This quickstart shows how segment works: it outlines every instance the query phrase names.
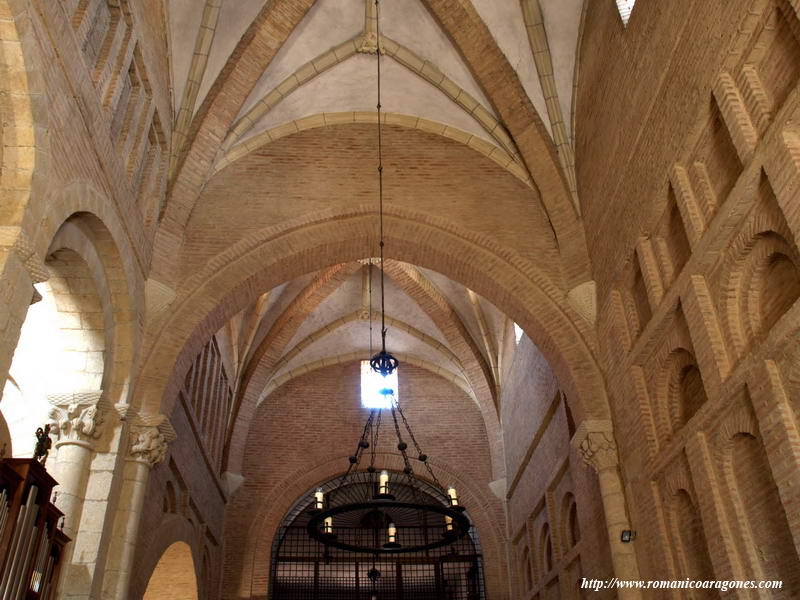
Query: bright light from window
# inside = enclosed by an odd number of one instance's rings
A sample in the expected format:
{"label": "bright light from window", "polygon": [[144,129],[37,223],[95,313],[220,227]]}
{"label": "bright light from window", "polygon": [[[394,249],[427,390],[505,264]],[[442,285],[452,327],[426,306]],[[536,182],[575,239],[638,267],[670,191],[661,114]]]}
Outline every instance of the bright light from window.
{"label": "bright light from window", "polygon": [[616,0],[617,6],[624,25],[627,25],[636,0]]}
{"label": "bright light from window", "polygon": [[520,341],[524,332],[523,331],[521,327],[516,323],[513,324],[514,330],[516,343],[519,344]]}
{"label": "bright light from window", "polygon": [[361,403],[364,408],[375,409],[387,409],[392,406],[392,402],[396,403],[398,399],[398,371],[396,370],[391,374],[385,377],[373,371],[368,360],[364,360],[361,364]]}

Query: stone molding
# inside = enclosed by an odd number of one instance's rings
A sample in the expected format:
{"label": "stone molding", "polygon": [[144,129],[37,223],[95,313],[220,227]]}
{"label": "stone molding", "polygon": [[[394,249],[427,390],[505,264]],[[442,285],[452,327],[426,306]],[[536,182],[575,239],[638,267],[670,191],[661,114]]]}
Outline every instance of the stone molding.
{"label": "stone molding", "polygon": [[148,464],[151,468],[163,461],[166,456],[169,443],[175,440],[177,436],[168,419],[163,415],[144,414],[136,416],[133,420],[129,434],[128,459]]}
{"label": "stone molding", "polygon": [[48,400],[52,407],[47,415],[51,421],[51,431],[57,436],[59,444],[80,442],[89,443],[102,435],[102,426],[104,422],[106,411],[102,397],[103,393],[101,389],[97,391],[85,391],[49,394]]}

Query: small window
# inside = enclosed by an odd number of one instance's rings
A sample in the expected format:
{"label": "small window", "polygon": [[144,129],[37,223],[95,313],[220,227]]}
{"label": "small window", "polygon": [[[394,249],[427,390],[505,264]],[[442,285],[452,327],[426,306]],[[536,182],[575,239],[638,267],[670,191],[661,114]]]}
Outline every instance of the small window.
{"label": "small window", "polygon": [[397,369],[391,374],[385,377],[373,371],[368,360],[363,360],[361,364],[361,401],[362,407],[372,409],[387,409],[391,407],[393,403],[397,404],[399,391],[398,386],[398,371]]}
{"label": "small window", "polygon": [[616,0],[617,5],[622,21],[626,27],[628,22],[636,0]]}
{"label": "small window", "polygon": [[514,326],[515,340],[518,345],[524,333],[523,329],[516,323],[514,323],[513,328]]}

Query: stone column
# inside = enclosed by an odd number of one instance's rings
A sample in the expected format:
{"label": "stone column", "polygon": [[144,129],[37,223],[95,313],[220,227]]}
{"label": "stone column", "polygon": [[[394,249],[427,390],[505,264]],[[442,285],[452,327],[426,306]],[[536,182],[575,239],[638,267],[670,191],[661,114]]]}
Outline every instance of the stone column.
{"label": "stone column", "polygon": [[127,600],[132,569],[148,477],[151,469],[165,458],[169,441],[173,441],[176,435],[168,420],[162,415],[143,415],[133,419],[129,431],[128,451],[125,461],[122,486],[119,502],[114,522],[113,536],[110,547],[103,588],[103,598],[110,600]]}
{"label": "stone column", "polygon": [[52,406],[49,415],[51,422],[51,431],[56,437],[55,447],[57,451],[55,477],[59,484],[57,505],[64,513],[64,530],[74,541],[78,533],[89,473],[90,462],[93,450],[92,442],[100,437],[104,417],[101,404],[102,390],[48,395],[48,399]]}
{"label": "stone column", "polygon": [[[621,580],[636,580],[640,578],[633,542],[623,543],[620,538],[622,530],[631,529],[620,471],[618,453],[612,426],[610,421],[585,421],[580,424],[571,443],[580,453],[584,462],[597,471],[608,535],[613,567],[615,576]],[[628,599],[641,598],[641,593],[634,589],[617,589],[617,598]]]}

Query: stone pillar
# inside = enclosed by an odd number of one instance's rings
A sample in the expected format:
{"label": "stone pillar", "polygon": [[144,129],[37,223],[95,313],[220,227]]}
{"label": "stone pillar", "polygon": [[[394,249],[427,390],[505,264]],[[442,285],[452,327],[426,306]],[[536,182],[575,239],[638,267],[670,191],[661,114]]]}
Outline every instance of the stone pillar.
{"label": "stone pillar", "polygon": [[57,505],[64,513],[64,530],[74,541],[78,533],[89,473],[90,462],[93,450],[92,442],[100,437],[104,416],[100,402],[102,394],[101,390],[48,395],[48,399],[53,407],[50,411],[51,431],[57,438],[55,446],[57,451],[55,477],[59,483]]}
{"label": "stone pillar", "polygon": [[166,417],[162,415],[142,415],[134,419],[129,430],[128,452],[125,461],[121,493],[114,522],[113,533],[103,587],[103,598],[110,600],[127,600],[132,569],[148,478],[151,469],[165,458],[168,444],[176,438],[175,433]]}
{"label": "stone pillar", "polygon": [[35,250],[35,245],[20,227],[0,226],[0,349],[0,380],[5,382],[11,365],[15,349],[19,340],[20,331],[30,305],[36,302],[38,294],[32,285],[48,280],[49,272],[42,259]]}
{"label": "stone pillar", "polygon": [[[608,535],[613,567],[615,576],[621,580],[636,580],[640,578],[633,542],[623,543],[620,538],[622,530],[631,529],[620,471],[618,452],[611,421],[585,421],[580,424],[571,443],[580,453],[584,462],[597,471]],[[642,598],[641,593],[634,589],[617,589],[617,598],[627,599]]]}

